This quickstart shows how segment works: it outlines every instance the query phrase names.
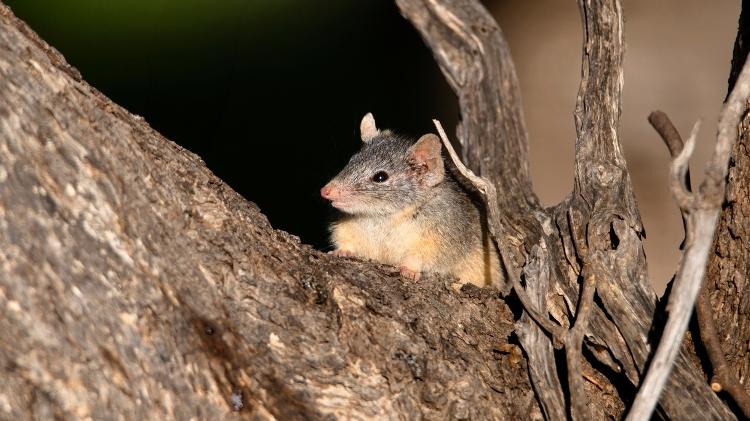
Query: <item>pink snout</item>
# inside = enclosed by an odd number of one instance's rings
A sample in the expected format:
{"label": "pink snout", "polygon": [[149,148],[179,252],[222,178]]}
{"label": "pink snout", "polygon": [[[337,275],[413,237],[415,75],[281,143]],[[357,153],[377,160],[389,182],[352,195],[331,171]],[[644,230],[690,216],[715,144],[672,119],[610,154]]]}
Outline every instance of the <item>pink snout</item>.
{"label": "pink snout", "polygon": [[324,199],[333,201],[340,197],[340,189],[334,186],[329,183],[321,189],[320,193],[321,195]]}

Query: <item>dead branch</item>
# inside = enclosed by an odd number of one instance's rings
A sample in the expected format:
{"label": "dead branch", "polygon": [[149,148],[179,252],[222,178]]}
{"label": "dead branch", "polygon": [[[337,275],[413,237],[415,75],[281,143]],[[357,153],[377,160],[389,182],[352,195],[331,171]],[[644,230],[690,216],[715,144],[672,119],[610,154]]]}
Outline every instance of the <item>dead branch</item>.
{"label": "dead branch", "polygon": [[687,216],[688,228],[690,232],[689,220],[690,211],[695,205],[696,198],[687,182],[688,178],[688,174],[689,160],[692,155],[695,145],[696,140],[700,127],[700,120],[697,120],[692,129],[690,136],[682,149],[672,160],[670,166],[670,179],[669,177],[670,190],[678,205],[682,214]]}
{"label": "dead branch", "polygon": [[[546,419],[551,420],[567,418],[566,401],[558,371],[558,366],[554,347],[557,346],[530,316],[529,312],[524,312],[516,323],[515,332],[528,359],[530,379],[535,392]],[[534,245],[528,257],[528,262],[522,271],[526,281],[525,286],[525,291],[534,308],[548,308],[548,295],[554,282],[554,275],[549,268],[548,263],[551,257],[549,251],[538,245]]]}
{"label": "dead branch", "polygon": [[503,201],[533,202],[535,196],[532,190],[528,159],[528,136],[523,116],[519,86],[508,46],[499,27],[488,11],[477,1],[395,0],[401,12],[420,32],[427,45],[431,48],[443,74],[458,98],[463,120],[458,130],[458,139],[462,146],[462,153],[468,167],[477,174],[488,179],[502,194],[498,199]]}
{"label": "dead branch", "polygon": [[[644,234],[617,132],[619,122],[622,85],[623,30],[622,9],[619,1],[580,0],[579,4],[584,28],[582,78],[575,113],[577,135],[575,185],[570,204],[557,210],[557,226],[568,226],[572,236],[571,255],[602,269],[596,277],[607,286],[600,284],[597,293],[606,314],[611,318],[627,347],[622,350],[617,342],[607,342],[609,347],[626,369],[629,362],[639,369],[625,372],[632,384],[640,383],[640,376],[651,356],[651,347],[648,332],[655,315],[655,296],[648,279],[641,239]],[[668,417],[677,419],[688,418],[697,413],[721,419],[733,416],[705,384],[684,353],[680,352],[676,373],[668,381],[668,385],[660,399],[660,405]],[[592,322],[591,336],[603,334],[597,325]],[[573,297],[573,291],[565,289],[567,295]]]}
{"label": "dead branch", "polygon": [[556,347],[560,347],[567,331],[562,327],[553,323],[536,308],[531,302],[520,282],[520,273],[509,258],[510,254],[507,249],[499,234],[502,230],[499,214],[496,189],[488,180],[477,176],[463,164],[451,144],[440,122],[435,118],[433,122],[453,164],[461,176],[465,178],[473,189],[479,193],[487,210],[488,225],[492,238],[500,252],[502,264],[506,269],[512,282],[513,288],[522,304],[524,309],[540,327],[553,337]]}
{"label": "dead branch", "polygon": [[[721,345],[717,332],[714,318],[708,293],[707,282],[704,281],[698,296],[695,308],[702,343],[708,354],[714,374],[711,383],[712,390],[716,392],[724,390],[729,394],[741,410],[746,418],[750,418],[750,396],[738,380],[735,374],[731,372]],[[682,137],[667,115],[661,111],[655,111],[649,115],[648,120],[661,136],[673,158],[682,152],[683,144]],[[685,177],[684,184],[690,189],[690,177],[688,172]],[[686,221],[685,210],[681,209],[684,221]]]}
{"label": "dead branch", "polygon": [[[579,0],[584,30],[583,76],[576,107],[576,179],[572,195],[556,208],[541,209],[530,186],[525,128],[515,72],[502,33],[482,5],[476,0],[397,0],[400,9],[421,33],[458,96],[463,115],[458,135],[469,170],[462,168],[487,204],[488,221],[512,285],[525,309],[514,325],[511,311],[495,292],[468,287],[457,293],[446,286],[447,280],[428,275],[418,283],[405,283],[387,266],[326,256],[273,228],[259,211],[212,175],[197,157],[171,143],[82,81],[79,75],[4,6],[0,6],[0,234],[0,328],[14,341],[0,340],[0,368],[5,370],[0,387],[0,411],[11,401],[11,418],[104,418],[116,412],[131,418],[224,418],[237,408],[258,419],[389,418],[513,419],[543,416],[562,420],[567,414],[553,347],[564,345],[570,368],[572,417],[619,418],[625,406],[612,383],[638,382],[649,354],[648,331],[655,312],[655,297],[646,276],[641,227],[617,133],[622,77],[622,13],[618,0]],[[678,360],[660,402],[666,416],[679,420],[700,414],[709,419],[732,417],[685,358]],[[583,346],[608,370],[598,374],[596,393],[588,393],[579,376]],[[508,356],[518,349],[507,341],[514,327],[528,360]],[[449,149],[458,169],[461,160]]]}
{"label": "dead branch", "polygon": [[[540,219],[551,223],[539,205],[532,188],[528,166],[528,144],[517,79],[508,47],[496,22],[478,1],[396,0],[401,12],[420,32],[458,98],[462,113],[462,120],[456,131],[467,166],[476,174],[488,181],[484,191],[485,200],[492,205],[487,207],[489,223],[500,248],[502,261],[509,278],[503,293],[515,289],[530,318],[524,317],[517,322],[521,327],[519,337],[529,359],[529,368],[537,395],[548,419],[565,415],[563,393],[557,378],[553,345],[560,346],[562,335],[554,334],[552,339],[539,330],[542,325],[549,333],[561,330],[549,320],[544,304],[549,284],[532,276],[550,272],[548,268],[540,271],[525,271],[527,288],[542,300],[539,306],[534,307],[520,285],[520,269],[527,257],[525,252],[546,241],[543,237],[554,233],[545,234]],[[551,257],[547,255],[539,264],[542,268],[548,265]]]}
{"label": "dead branch", "polygon": [[[677,129],[665,113],[657,110],[653,112],[648,116],[648,120],[652,126],[660,135],[668,149],[673,160],[682,150],[683,146],[683,141]],[[683,225],[683,229],[685,237],[680,245],[680,250],[684,249],[684,246],[687,241],[688,230],[687,229],[687,217],[684,211],[680,211]],[[692,191],[689,168],[687,168],[684,182],[688,190]]]}
{"label": "dead branch", "polygon": [[711,380],[711,387],[715,392],[726,391],[736,403],[746,418],[750,419],[750,395],[742,384],[738,381],[737,377],[731,370],[724,353],[717,333],[714,319],[711,308],[707,287],[704,285],[701,290],[696,306],[696,311],[698,319],[701,339],[708,354],[711,364],[713,370],[714,376]]}
{"label": "dead branch", "polygon": [[[488,225],[492,238],[499,250],[502,264],[506,269],[511,280],[513,289],[521,302],[525,315],[529,316],[537,326],[543,329],[552,336],[552,343],[556,348],[563,346],[563,341],[567,330],[560,326],[554,324],[546,317],[541,314],[538,308],[545,308],[546,303],[545,296],[549,281],[547,277],[533,277],[538,281],[544,280],[543,285],[539,283],[527,286],[533,294],[531,298],[520,282],[520,273],[511,262],[509,258],[509,252],[497,233],[501,229],[495,189],[493,185],[483,178],[477,176],[463,164],[451,144],[440,122],[436,118],[433,122],[455,168],[468,184],[479,193],[487,210]],[[536,379],[535,383],[538,396],[547,419],[556,419],[564,416],[564,401],[561,388],[557,379],[555,371],[547,369],[554,363],[553,354],[549,339],[542,335],[523,334],[519,332],[522,342],[526,342],[525,347],[531,364],[530,370]],[[539,387],[539,381],[546,383],[546,387]],[[538,345],[532,348],[528,343],[535,343]],[[536,362],[544,362],[537,366]]]}
{"label": "dead branch", "polygon": [[[648,121],[657,132],[667,147],[672,158],[675,158],[682,150],[684,144],[682,138],[677,129],[667,115],[662,111],[658,110],[651,113],[648,117]],[[686,184],[690,184],[688,180],[685,180]]]}
{"label": "dead branch", "polygon": [[706,176],[697,194],[690,193],[685,182],[685,176],[687,172],[687,162],[697,130],[696,126],[684,148],[672,163],[671,180],[672,190],[680,206],[688,214],[687,225],[689,242],[686,243],[683,257],[676,275],[669,305],[669,317],[647,374],[640,387],[633,405],[627,417],[628,421],[646,419],[652,414],[659,396],[667,380],[688,324],[696,298],[701,287],[724,195],[726,174],[728,170],[729,159],[733,144],[737,137],[739,122],[750,92],[750,64],[746,63],[721,113],[716,147],[706,170]]}
{"label": "dead branch", "polygon": [[[526,290],[518,299],[526,310],[516,325],[516,333],[528,358],[531,381],[545,415],[549,420],[566,416],[553,347],[561,344],[545,333],[572,325],[574,310],[582,296],[579,278],[583,266],[588,264],[596,268],[596,280],[606,280],[606,286],[596,290],[603,306],[592,306],[584,344],[600,363],[622,373],[634,384],[640,383],[640,372],[650,357],[649,330],[654,315],[656,299],[647,276],[641,238],[643,231],[617,134],[622,77],[622,12],[618,1],[579,1],[584,31],[583,76],[576,109],[578,140],[576,144],[576,180],[572,197],[553,209],[545,210],[536,205],[536,197],[508,172],[516,163],[517,156],[497,155],[502,150],[526,151],[526,137],[522,125],[515,75],[500,31],[476,1],[398,0],[401,11],[418,29],[458,96],[462,111],[462,123],[458,130],[458,138],[467,156],[466,165],[495,188],[495,192],[483,186],[485,194],[497,197],[498,207],[488,206],[488,218],[509,274],[508,285],[517,291]],[[663,409],[668,416],[679,419],[701,411],[709,417],[725,418],[728,410],[703,381],[697,370],[682,353],[675,374],[662,399]],[[602,416],[599,408],[590,405],[595,417]],[[497,124],[499,114],[511,119]],[[479,125],[473,112],[482,115]]]}
{"label": "dead branch", "polygon": [[[750,255],[750,185],[750,114],[745,113],[738,128],[739,138],[733,147],[727,180],[727,185],[705,283],[706,293],[706,301],[710,303],[718,336],[721,340],[721,349],[726,357],[729,372],[738,378],[742,387],[749,393],[750,356],[747,345],[750,341],[750,320],[747,316],[750,312],[750,289],[746,288]],[[737,78],[746,62],[750,48],[750,1],[743,0],[732,57],[730,75],[727,88],[727,98],[734,88]]]}
{"label": "dead branch", "polygon": [[473,288],[458,293],[445,285],[452,281],[429,275],[419,282],[404,282],[391,268],[381,265],[331,257],[300,243],[294,236],[274,229],[260,210],[212,174],[198,157],[171,142],[83,81],[57,53],[0,3],[0,332],[0,419],[306,419],[520,419],[541,416],[519,348],[507,342],[515,323],[511,312],[495,291]]}
{"label": "dead branch", "polygon": [[570,394],[571,417],[575,420],[589,420],[593,419],[589,409],[583,384],[583,375],[581,367],[583,337],[588,328],[589,318],[592,311],[594,297],[597,283],[596,276],[589,266],[584,266],[582,291],[576,316],[575,324],[568,332],[565,342],[565,346]]}

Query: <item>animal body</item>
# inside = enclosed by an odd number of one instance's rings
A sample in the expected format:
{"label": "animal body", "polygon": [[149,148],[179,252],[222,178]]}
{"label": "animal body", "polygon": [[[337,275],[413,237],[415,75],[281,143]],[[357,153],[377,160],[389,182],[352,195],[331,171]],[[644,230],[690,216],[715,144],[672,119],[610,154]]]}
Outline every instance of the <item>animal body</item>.
{"label": "animal body", "polygon": [[449,171],[445,170],[440,139],[435,134],[426,134],[415,140],[377,129],[373,115],[368,113],[362,120],[360,127],[362,146],[340,173],[321,189],[321,195],[343,214],[330,227],[334,253],[366,258],[397,266],[404,276],[416,280],[423,271],[444,273],[457,277],[460,284],[471,283],[480,286],[497,286],[500,281],[500,268],[497,250],[487,231],[482,207],[462,187]]}

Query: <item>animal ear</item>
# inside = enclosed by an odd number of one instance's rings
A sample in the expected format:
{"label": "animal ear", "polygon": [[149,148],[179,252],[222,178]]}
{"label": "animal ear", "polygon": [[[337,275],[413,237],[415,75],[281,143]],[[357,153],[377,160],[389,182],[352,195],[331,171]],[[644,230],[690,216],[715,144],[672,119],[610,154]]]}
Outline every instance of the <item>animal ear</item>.
{"label": "animal ear", "polygon": [[372,113],[368,113],[361,119],[360,129],[361,137],[362,141],[366,143],[368,142],[380,134],[380,131],[377,129],[374,117]]}
{"label": "animal ear", "polygon": [[409,148],[408,154],[410,163],[416,172],[418,177],[427,185],[431,187],[440,183],[444,178],[445,171],[441,153],[442,144],[439,138],[434,134],[426,134],[419,138],[417,142]]}

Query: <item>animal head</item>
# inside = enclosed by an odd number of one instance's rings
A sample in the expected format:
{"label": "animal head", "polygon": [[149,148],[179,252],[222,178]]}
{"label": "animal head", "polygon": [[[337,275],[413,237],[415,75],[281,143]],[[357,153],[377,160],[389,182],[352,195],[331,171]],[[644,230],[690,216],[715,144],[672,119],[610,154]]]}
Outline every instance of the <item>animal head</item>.
{"label": "animal head", "polygon": [[435,134],[425,134],[416,141],[396,135],[388,131],[378,130],[373,116],[369,113],[363,117],[360,127],[362,147],[350,160],[343,170],[321,189],[321,196],[330,201],[334,207],[346,213],[353,214],[386,215],[396,212],[416,203],[432,189],[443,181],[445,173],[441,152],[441,141]]}

